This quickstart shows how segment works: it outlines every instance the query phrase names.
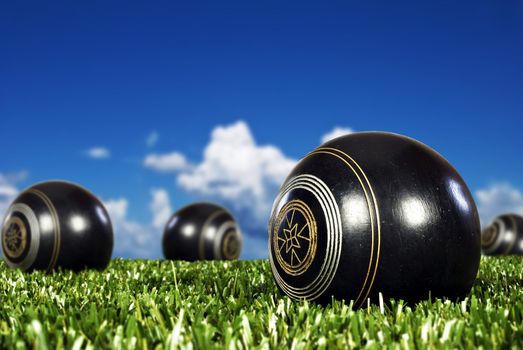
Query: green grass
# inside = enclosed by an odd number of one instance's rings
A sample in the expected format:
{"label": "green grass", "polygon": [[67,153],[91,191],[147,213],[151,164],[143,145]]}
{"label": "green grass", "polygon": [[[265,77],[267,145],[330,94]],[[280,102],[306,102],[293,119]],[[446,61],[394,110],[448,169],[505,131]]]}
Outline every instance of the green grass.
{"label": "green grass", "polygon": [[291,348],[295,349],[352,347],[381,348],[523,348],[523,258],[483,258],[478,279],[469,298],[457,303],[446,300],[425,301],[413,308],[396,301],[389,307],[377,305],[356,311],[340,301],[325,307],[302,301],[293,301],[277,292],[267,261],[215,262],[191,263],[116,259],[105,272],[85,271],[81,273],[61,272],[50,275],[39,273],[26,274],[10,269],[2,262],[0,268],[0,347],[17,349],[36,348],[60,349],[103,348],[156,349],[185,348],[203,349],[214,348]]}

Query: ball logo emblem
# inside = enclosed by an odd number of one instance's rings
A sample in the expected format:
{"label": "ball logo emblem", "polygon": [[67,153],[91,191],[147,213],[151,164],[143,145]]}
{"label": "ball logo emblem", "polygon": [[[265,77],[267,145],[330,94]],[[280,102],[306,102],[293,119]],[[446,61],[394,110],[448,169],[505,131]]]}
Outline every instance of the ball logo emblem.
{"label": "ball logo emblem", "polygon": [[492,244],[494,240],[495,240],[498,233],[497,227],[493,225],[484,231],[481,237],[481,242],[482,246],[486,246]]}
{"label": "ball logo emblem", "polygon": [[239,256],[240,248],[240,242],[238,241],[237,234],[235,231],[231,231],[224,237],[223,244],[223,249],[222,253],[225,258],[228,259],[235,259]]}
{"label": "ball logo emblem", "polygon": [[288,274],[293,276],[297,276],[307,271],[314,259],[317,247],[317,229],[316,222],[311,210],[307,204],[300,200],[292,200],[285,205],[279,212],[274,228],[273,237],[273,245],[276,259],[283,270]]}
{"label": "ball logo emblem", "polygon": [[27,245],[27,230],[24,223],[19,217],[13,216],[9,220],[5,226],[4,231],[2,234],[2,242],[4,251],[7,256],[11,258],[17,258],[21,256],[25,249]]}

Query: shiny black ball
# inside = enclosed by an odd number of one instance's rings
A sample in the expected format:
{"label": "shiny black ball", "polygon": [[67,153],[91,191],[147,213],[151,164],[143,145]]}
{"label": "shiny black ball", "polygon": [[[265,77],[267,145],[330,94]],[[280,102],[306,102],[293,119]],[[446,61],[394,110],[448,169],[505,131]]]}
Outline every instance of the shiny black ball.
{"label": "shiny black ball", "polygon": [[523,217],[515,214],[506,214],[499,216],[488,226],[482,231],[481,241],[483,254],[488,255],[523,255]]}
{"label": "shiny black ball", "polygon": [[113,247],[113,230],[109,216],[104,206],[95,196],[85,189],[73,183],[61,181],[47,181],[35,185],[22,192],[10,206],[4,219],[1,233],[2,247],[6,262],[12,268],[18,268],[25,271],[38,270],[52,271],[59,267],[64,269],[79,270],[86,268],[103,269],[109,264]]}
{"label": "shiny black ball", "polygon": [[163,248],[163,252],[166,259],[191,261],[200,260],[230,260],[237,259],[240,255],[242,243],[242,236],[238,225],[235,219],[227,210],[220,206],[210,203],[195,203],[178,210],[168,221],[165,227],[162,244]]}
{"label": "shiny black ball", "polygon": [[430,297],[460,298],[468,294],[475,280],[480,261],[480,226],[476,206],[466,184],[457,172],[443,157],[427,146],[413,139],[395,134],[380,132],[362,132],[336,138],[313,150],[297,164],[283,184],[275,201],[269,224],[269,255],[272,271],[279,288],[290,297],[328,303],[331,298],[353,300],[355,308],[377,300],[380,292],[386,301],[392,298],[415,302]]}

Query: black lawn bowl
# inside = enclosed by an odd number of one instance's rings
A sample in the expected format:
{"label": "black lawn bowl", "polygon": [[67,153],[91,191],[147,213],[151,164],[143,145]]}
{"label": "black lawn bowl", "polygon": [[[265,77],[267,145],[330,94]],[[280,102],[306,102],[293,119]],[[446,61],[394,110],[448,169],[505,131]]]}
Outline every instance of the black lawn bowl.
{"label": "black lawn bowl", "polygon": [[104,269],[109,263],[113,247],[113,230],[109,216],[104,206],[95,196],[85,189],[75,184],[62,181],[49,181],[37,184],[23,191],[10,206],[4,219],[1,234],[4,257],[8,265],[12,268],[18,268],[25,271],[40,270],[51,272],[59,267],[77,271],[87,268]]}
{"label": "black lawn bowl", "polygon": [[165,258],[172,260],[184,260],[188,261],[205,260],[233,260],[238,258],[241,252],[242,238],[237,222],[234,218],[227,210],[220,206],[209,203],[196,203],[185,207],[174,213],[167,223],[165,227],[162,244]]}
{"label": "black lawn bowl", "polygon": [[376,303],[380,292],[386,301],[393,298],[413,303],[431,296],[457,299],[468,295],[475,280],[481,255],[479,219],[474,201],[464,181],[456,171],[443,157],[427,146],[411,138],[384,132],[363,132],[343,136],[330,141],[309,153],[298,163],[285,181],[275,201],[269,224],[269,256],[273,274],[279,288],[291,298],[313,300],[323,304],[334,298],[354,301],[354,307],[361,307],[369,299]]}
{"label": "black lawn bowl", "polygon": [[482,245],[482,250],[485,255],[523,255],[523,217],[515,214],[507,214],[499,216],[487,227],[482,231],[481,243]]}

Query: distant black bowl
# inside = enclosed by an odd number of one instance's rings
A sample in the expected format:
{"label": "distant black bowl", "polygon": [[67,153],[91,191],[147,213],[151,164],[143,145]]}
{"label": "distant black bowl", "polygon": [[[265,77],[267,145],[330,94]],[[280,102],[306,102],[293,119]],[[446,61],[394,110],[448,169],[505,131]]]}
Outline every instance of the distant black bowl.
{"label": "distant black bowl", "polygon": [[488,255],[523,255],[523,217],[515,214],[505,214],[499,216],[488,226],[482,231],[481,241],[483,254]]}
{"label": "distant black bowl", "polygon": [[166,259],[191,261],[200,260],[230,260],[237,259],[240,255],[242,243],[242,237],[237,223],[233,216],[223,207],[210,203],[196,203],[185,207],[174,213],[167,223],[165,227],[162,244],[163,248],[163,252]]}

